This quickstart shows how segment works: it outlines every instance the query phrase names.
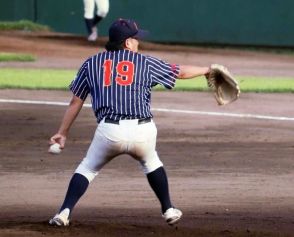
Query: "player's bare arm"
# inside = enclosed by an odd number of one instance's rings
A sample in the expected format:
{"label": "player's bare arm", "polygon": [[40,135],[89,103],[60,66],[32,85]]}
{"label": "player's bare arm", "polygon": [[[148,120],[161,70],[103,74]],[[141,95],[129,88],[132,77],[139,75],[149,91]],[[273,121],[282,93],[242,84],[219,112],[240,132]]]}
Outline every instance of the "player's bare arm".
{"label": "player's bare arm", "polygon": [[84,101],[74,95],[71,100],[69,105],[65,113],[59,129],[58,131],[55,135],[50,138],[50,144],[58,143],[60,144],[60,148],[64,148],[65,143],[67,135],[72,124],[76,118],[80,111],[83,105]]}
{"label": "player's bare arm", "polygon": [[181,79],[191,79],[200,76],[202,76],[209,73],[210,69],[209,67],[202,67],[187,65],[180,65],[179,68],[180,69],[179,72],[178,78]]}

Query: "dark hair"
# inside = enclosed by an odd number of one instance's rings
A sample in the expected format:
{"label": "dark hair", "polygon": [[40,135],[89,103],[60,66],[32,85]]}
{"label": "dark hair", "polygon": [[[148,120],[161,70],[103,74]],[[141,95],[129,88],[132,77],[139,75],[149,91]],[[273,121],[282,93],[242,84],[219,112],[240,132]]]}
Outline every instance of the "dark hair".
{"label": "dark hair", "polygon": [[114,42],[108,41],[105,46],[105,49],[108,51],[116,51],[124,49],[124,46],[125,42]]}

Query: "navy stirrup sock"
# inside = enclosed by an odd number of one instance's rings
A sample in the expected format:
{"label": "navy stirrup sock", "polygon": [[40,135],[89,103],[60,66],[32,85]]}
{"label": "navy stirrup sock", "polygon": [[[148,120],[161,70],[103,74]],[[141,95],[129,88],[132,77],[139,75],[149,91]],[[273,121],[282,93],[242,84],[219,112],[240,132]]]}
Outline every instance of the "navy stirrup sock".
{"label": "navy stirrup sock", "polygon": [[161,204],[162,209],[162,213],[163,213],[168,209],[172,207],[172,205],[170,199],[168,184],[168,181],[166,173],[163,167],[159,167],[159,168],[152,172],[147,174],[147,178],[149,183],[151,187],[155,193]]}
{"label": "navy stirrup sock", "polygon": [[96,15],[95,16],[93,21],[93,25],[96,26],[103,18],[103,17]]}
{"label": "navy stirrup sock", "polygon": [[92,33],[92,29],[94,25],[93,21],[95,20],[91,19],[88,19],[86,18],[84,19],[85,21],[87,32],[89,35]]}
{"label": "navy stirrup sock", "polygon": [[89,183],[88,179],[84,176],[80,174],[76,173],[75,173],[72,178],[69,184],[68,190],[67,191],[66,196],[61,208],[60,207],[60,212],[66,208],[69,208],[70,212],[81,197],[84,194],[88,187]]}

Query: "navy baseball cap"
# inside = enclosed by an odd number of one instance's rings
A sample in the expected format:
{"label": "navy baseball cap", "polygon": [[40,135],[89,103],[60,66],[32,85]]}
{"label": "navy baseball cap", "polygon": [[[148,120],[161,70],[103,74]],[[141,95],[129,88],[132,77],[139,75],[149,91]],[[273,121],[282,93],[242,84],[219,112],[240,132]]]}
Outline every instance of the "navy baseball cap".
{"label": "navy baseball cap", "polygon": [[123,19],[121,18],[112,23],[112,24],[109,29],[109,41],[112,42],[116,42],[121,43],[127,39],[128,38],[132,38],[141,39],[145,38],[148,34],[148,31],[143,30],[139,29],[136,22],[130,19]]}

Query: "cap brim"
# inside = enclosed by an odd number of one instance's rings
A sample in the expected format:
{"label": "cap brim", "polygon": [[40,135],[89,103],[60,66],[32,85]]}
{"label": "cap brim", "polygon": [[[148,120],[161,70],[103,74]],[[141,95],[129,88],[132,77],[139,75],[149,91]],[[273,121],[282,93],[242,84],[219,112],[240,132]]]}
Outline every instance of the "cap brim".
{"label": "cap brim", "polygon": [[138,30],[138,32],[132,37],[139,39],[145,39],[149,34],[149,32],[145,30]]}

